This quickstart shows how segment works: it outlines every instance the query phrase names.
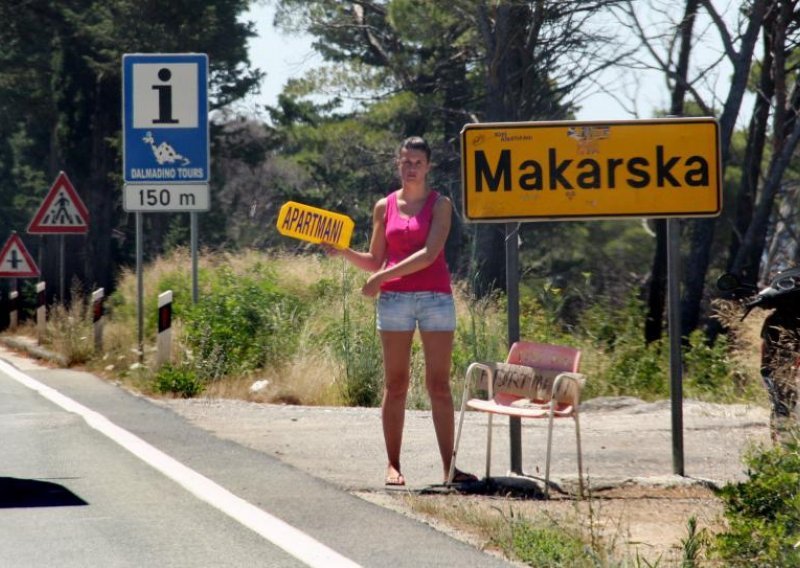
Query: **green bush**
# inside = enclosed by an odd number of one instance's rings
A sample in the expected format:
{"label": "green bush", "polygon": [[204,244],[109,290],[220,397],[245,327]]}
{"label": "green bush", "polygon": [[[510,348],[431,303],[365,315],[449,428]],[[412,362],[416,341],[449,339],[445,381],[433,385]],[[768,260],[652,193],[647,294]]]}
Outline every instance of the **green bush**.
{"label": "green bush", "polygon": [[198,395],[204,390],[204,386],[202,382],[198,377],[194,369],[186,366],[163,365],[158,371],[153,382],[153,387],[155,391],[163,394],[171,394],[178,395],[184,398],[191,398]]}
{"label": "green bush", "polygon": [[340,319],[331,321],[324,333],[324,340],[332,349],[333,354],[343,366],[345,371],[344,381],[339,386],[344,403],[349,406],[375,407],[379,404],[382,396],[383,372],[381,343],[376,327],[376,314],[372,302],[351,301],[354,271],[346,269],[340,286],[330,280],[321,280],[315,288],[326,301],[331,301],[337,294],[342,306],[342,315]]}
{"label": "green bush", "polygon": [[516,521],[512,523],[511,549],[514,556],[529,566],[548,568],[591,566],[595,565],[581,537],[566,530],[562,527],[547,524],[537,525],[524,521]]}
{"label": "green bush", "polygon": [[[381,340],[375,329],[374,301],[359,294],[366,274],[340,260],[301,255],[289,258],[247,254],[239,256],[211,256],[200,274],[200,295],[198,303],[192,305],[187,266],[182,257],[159,259],[149,268],[145,309],[146,338],[155,336],[157,290],[171,289],[175,295],[173,317],[178,320],[184,358],[202,383],[249,374],[256,370],[282,371],[296,357],[306,357],[299,349],[301,337],[314,344],[314,351],[335,373],[342,404],[373,407],[380,402],[382,386]],[[626,395],[652,400],[669,396],[669,351],[666,338],[649,344],[644,341],[645,306],[633,292],[626,301],[590,295],[586,288],[591,275],[582,275],[585,282],[563,289],[548,283],[520,283],[520,338],[527,340],[573,345],[583,350],[582,370],[590,377],[583,398]],[[507,353],[507,298],[499,292],[479,300],[462,292],[465,283],[456,281],[458,316],[451,379],[457,403],[465,370],[472,361],[502,361]],[[691,335],[683,353],[685,396],[716,402],[756,399],[761,382],[736,379],[730,345],[722,336],[711,346],[699,330]],[[128,273],[109,303],[114,320],[136,326],[134,276]],[[409,405],[427,404],[422,378],[424,371],[418,340],[412,353],[413,381]]]}
{"label": "green bush", "polygon": [[800,539],[800,447],[795,441],[784,447],[780,446],[753,452],[744,459],[748,467],[746,481],[727,485],[719,491],[728,525],[727,531],[717,535],[715,539],[715,550],[726,566],[769,567],[800,566],[800,549],[794,548]]}
{"label": "green bush", "polygon": [[263,272],[245,276],[235,275],[227,269],[220,269],[214,282],[198,303],[186,311],[184,326],[187,345],[191,348],[193,358],[198,361],[198,367],[204,380],[214,380],[228,375],[246,373],[269,364],[274,365],[288,359],[297,347],[297,339],[305,313],[301,300],[280,291],[268,272]]}

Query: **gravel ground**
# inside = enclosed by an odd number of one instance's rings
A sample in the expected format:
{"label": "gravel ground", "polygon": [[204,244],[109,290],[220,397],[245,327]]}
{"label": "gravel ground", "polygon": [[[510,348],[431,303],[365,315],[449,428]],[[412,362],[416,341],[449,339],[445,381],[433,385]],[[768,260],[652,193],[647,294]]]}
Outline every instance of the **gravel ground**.
{"label": "gravel ground", "polygon": [[[599,489],[633,482],[656,484],[724,483],[744,478],[741,453],[753,444],[769,442],[767,409],[753,405],[722,405],[686,400],[682,409],[684,477],[674,475],[673,444],[670,401],[647,403],[631,397],[586,400],[580,417],[584,467],[591,486]],[[379,408],[330,408],[277,405],[231,400],[192,399],[159,401],[193,423],[220,436],[273,455],[290,464],[352,491],[383,490],[384,455]],[[408,411],[404,430],[403,471],[411,489],[422,489],[441,483],[441,470],[429,411]],[[569,489],[577,479],[575,431],[570,421],[557,421],[554,433],[551,479]],[[471,412],[466,414],[458,462],[458,467],[482,475],[485,469],[486,415]],[[546,440],[546,420],[523,421],[522,434],[522,462],[525,473],[544,473]],[[496,417],[493,429],[492,476],[506,475],[510,454],[507,421]]]}

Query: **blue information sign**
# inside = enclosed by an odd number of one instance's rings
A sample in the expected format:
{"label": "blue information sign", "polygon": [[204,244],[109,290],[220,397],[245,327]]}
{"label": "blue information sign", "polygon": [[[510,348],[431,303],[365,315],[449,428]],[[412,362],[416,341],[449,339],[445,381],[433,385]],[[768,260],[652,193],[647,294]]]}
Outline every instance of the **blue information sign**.
{"label": "blue information sign", "polygon": [[124,181],[129,184],[151,184],[155,182],[166,185],[209,182],[208,77],[208,58],[206,54],[125,54],[123,58],[123,159]]}

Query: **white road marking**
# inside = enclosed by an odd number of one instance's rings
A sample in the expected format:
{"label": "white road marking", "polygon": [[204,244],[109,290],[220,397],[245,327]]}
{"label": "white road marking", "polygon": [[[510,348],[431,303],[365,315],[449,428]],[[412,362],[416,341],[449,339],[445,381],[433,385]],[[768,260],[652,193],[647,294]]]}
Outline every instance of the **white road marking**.
{"label": "white road marking", "polygon": [[358,564],[343,556],[290,525],[235,495],[209,479],[191,469],[124,429],[116,425],[99,413],[86,407],[20,371],[0,358],[0,369],[14,380],[31,389],[65,410],[81,416],[88,425],[109,438],[196,496],[226,514],[312,568],[359,568]]}

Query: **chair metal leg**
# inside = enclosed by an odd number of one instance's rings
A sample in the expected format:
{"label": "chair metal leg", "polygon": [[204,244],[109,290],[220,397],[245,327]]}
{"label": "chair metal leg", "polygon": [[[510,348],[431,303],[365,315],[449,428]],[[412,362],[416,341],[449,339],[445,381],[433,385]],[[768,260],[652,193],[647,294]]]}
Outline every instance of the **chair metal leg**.
{"label": "chair metal leg", "polygon": [[490,477],[491,456],[492,450],[492,444],[493,414],[489,412],[488,417],[487,440],[486,462],[485,477],[487,479],[491,478]]}
{"label": "chair metal leg", "polygon": [[577,458],[579,478],[579,498],[583,500],[584,493],[582,460],[582,456],[580,432],[579,417],[577,407],[574,412],[574,417],[576,433],[577,453]]}
{"label": "chair metal leg", "polygon": [[452,483],[455,474],[456,466],[456,458],[460,441],[466,405],[466,401],[468,400],[469,391],[468,382],[470,370],[468,369],[463,391],[459,421],[449,470],[447,482],[448,485]]}
{"label": "chair metal leg", "polygon": [[546,460],[545,483],[545,498],[549,498],[549,482],[550,468],[552,444],[552,435],[554,423],[554,412],[556,403],[554,399],[551,399],[550,406],[550,410],[548,424],[548,430],[547,447]]}

